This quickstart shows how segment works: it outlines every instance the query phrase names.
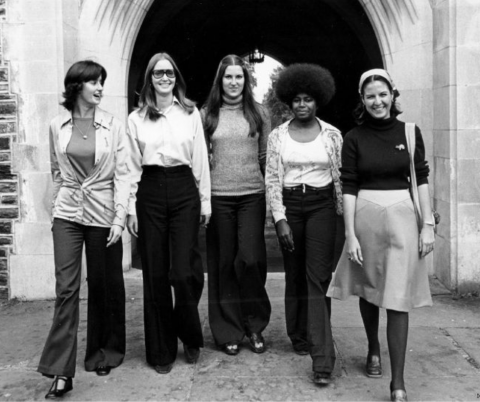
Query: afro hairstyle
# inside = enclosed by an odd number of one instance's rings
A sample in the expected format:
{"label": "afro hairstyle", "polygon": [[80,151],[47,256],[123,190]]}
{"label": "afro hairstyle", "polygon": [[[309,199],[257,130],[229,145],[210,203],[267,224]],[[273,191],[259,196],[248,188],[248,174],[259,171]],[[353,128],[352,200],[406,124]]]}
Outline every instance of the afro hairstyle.
{"label": "afro hairstyle", "polygon": [[327,105],[335,93],[335,83],[330,71],[316,64],[299,63],[288,66],[280,72],[275,89],[276,95],[282,102],[291,107],[293,99],[299,94],[304,93],[314,98],[319,109]]}

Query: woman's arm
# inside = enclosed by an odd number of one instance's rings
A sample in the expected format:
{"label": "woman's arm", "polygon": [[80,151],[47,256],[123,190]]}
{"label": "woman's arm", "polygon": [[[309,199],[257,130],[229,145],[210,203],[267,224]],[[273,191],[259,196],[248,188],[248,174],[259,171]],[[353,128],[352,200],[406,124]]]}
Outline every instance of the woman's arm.
{"label": "woman's arm", "polygon": [[423,184],[418,186],[419,200],[421,210],[423,219],[423,225],[420,233],[419,240],[419,253],[422,258],[431,252],[434,248],[435,239],[434,228],[434,222],[431,209],[429,191],[428,184]]}
{"label": "woman's arm", "polygon": [[355,219],[355,213],[357,196],[350,194],[343,194],[344,222],[345,222],[346,250],[347,254],[352,261],[362,266],[363,262],[363,258],[361,248],[355,233],[355,229],[354,225]]}
{"label": "woman's arm", "polygon": [[268,112],[264,106],[260,106],[260,111],[262,118],[263,123],[262,126],[262,131],[259,137],[259,145],[258,158],[261,171],[265,178],[265,172],[266,158],[268,138],[271,128],[270,118]]}
{"label": "woman's arm", "polygon": [[50,161],[52,178],[53,182],[52,210],[52,221],[55,211],[55,203],[60,189],[62,185],[63,181],[61,173],[59,166],[57,155],[55,149],[55,140],[52,125],[50,125],[49,132]]}
{"label": "woman's arm", "polygon": [[208,225],[211,215],[211,188],[210,173],[208,157],[208,153],[205,140],[203,128],[199,111],[195,109],[193,118],[194,118],[193,126],[194,132],[193,146],[192,163],[192,170],[198,186],[201,204],[201,210],[202,220],[205,226]]}

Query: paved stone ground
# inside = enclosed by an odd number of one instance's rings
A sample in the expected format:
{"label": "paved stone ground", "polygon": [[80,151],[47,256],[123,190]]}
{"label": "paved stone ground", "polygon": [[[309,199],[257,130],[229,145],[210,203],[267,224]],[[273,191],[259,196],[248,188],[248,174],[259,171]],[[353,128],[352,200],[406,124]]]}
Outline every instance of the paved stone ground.
{"label": "paved stone ground", "polygon": [[[284,281],[281,273],[270,273],[267,287],[272,302],[273,312],[271,322],[264,334],[268,343],[268,351],[261,355],[252,354],[245,342],[239,355],[231,358],[215,348],[208,325],[207,312],[207,291],[203,295],[200,310],[204,325],[205,345],[197,365],[186,365],[181,347],[175,366],[169,375],[159,375],[145,363],[142,306],[141,270],[132,270],[126,274],[127,294],[127,354],[124,363],[107,377],[100,377],[84,371],[82,363],[85,350],[86,300],[82,300],[79,336],[77,375],[74,380],[74,390],[65,397],[66,401],[325,401],[374,401],[389,400],[390,371],[385,332],[385,311],[382,312],[381,327],[382,358],[385,372],[383,379],[369,379],[362,373],[366,352],[366,340],[355,298],[345,302],[334,301],[332,322],[338,355],[333,384],[325,388],[316,388],[311,379],[311,360],[309,356],[298,356],[293,353],[285,331],[283,300]],[[477,297],[453,300],[450,294],[433,278],[431,284],[434,295],[434,307],[412,311],[406,371],[407,390],[410,401],[480,401],[480,301]],[[53,313],[53,301],[36,302],[13,302],[0,306],[0,401],[19,401],[42,400],[50,385],[50,381],[35,372]]]}

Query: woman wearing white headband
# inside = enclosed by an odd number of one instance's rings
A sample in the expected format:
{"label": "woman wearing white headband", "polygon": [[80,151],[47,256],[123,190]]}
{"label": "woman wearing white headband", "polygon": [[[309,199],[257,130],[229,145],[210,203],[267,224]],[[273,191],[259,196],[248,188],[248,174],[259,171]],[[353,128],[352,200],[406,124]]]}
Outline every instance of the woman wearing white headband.
{"label": "woman wearing white headband", "polygon": [[387,309],[387,338],[391,364],[392,378],[390,389],[392,401],[407,401],[404,380],[404,370],[408,332],[409,309],[432,305],[425,258],[434,248],[434,223],[432,218],[428,186],[429,168],[425,159],[424,143],[419,128],[415,126],[415,142],[414,163],[423,222],[419,233],[414,207],[409,193],[410,181],[410,161],[407,143],[405,123],[397,120],[396,116],[401,113],[396,104],[399,94],[388,73],[381,69],[374,69],[362,74],[359,85],[360,102],[354,114],[359,125],[346,135],[342,152],[342,162],[341,177],[343,184],[344,217],[346,229],[346,244],[328,293],[332,297],[343,300],[352,295],[360,296],[360,309],[368,340],[368,353],[366,361],[366,375],[375,378],[382,377],[382,372],[378,334],[380,307]]}

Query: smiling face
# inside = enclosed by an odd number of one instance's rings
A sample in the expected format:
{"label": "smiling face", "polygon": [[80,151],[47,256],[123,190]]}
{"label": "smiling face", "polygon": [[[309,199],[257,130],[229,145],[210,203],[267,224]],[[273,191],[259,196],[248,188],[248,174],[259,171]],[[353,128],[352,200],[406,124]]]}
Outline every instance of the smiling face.
{"label": "smiling face", "polygon": [[316,102],[314,98],[304,93],[296,95],[293,99],[291,108],[293,113],[298,120],[304,122],[309,121],[315,118],[317,110]]}
{"label": "smiling face", "polygon": [[386,119],[390,118],[390,112],[393,102],[394,97],[387,84],[382,81],[373,81],[365,86],[362,101],[365,106],[367,112],[375,119]]}
{"label": "smiling face", "polygon": [[222,79],[222,86],[224,94],[229,98],[232,99],[239,97],[242,93],[244,88],[245,82],[245,78],[243,70],[241,66],[237,65],[233,65],[226,68]]}
{"label": "smiling face", "polygon": [[88,108],[97,106],[100,104],[103,94],[103,86],[100,75],[96,80],[92,80],[84,82],[81,90],[78,95],[77,99],[77,103],[84,105]]}
{"label": "smiling face", "polygon": [[156,63],[154,68],[152,72],[151,79],[152,84],[157,95],[164,96],[168,96],[172,94],[175,86],[176,78],[174,77],[168,77],[167,74],[163,74],[163,76],[159,78],[154,78],[153,71],[160,70],[170,70],[175,71],[171,63],[167,59],[162,59]]}

